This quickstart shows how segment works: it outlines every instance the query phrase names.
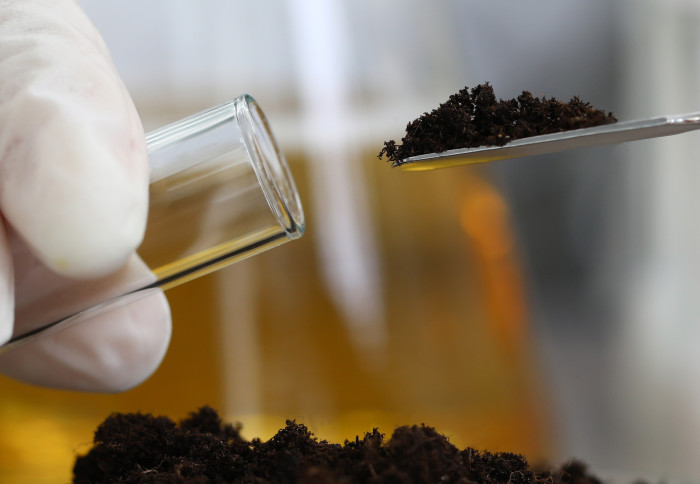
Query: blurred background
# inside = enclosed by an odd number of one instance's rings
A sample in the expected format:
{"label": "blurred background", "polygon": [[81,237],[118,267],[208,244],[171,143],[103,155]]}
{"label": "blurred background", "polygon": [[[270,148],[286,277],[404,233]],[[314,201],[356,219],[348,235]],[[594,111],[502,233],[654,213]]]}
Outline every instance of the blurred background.
{"label": "blurred background", "polygon": [[172,346],[160,370],[142,386],[120,395],[89,395],[40,389],[0,378],[0,482],[67,482],[75,456],[88,450],[95,427],[112,411],[143,411],[180,419],[204,404],[218,408],[226,420],[242,422],[244,436],[268,438],[290,418],[305,424],[320,438],[340,442],[378,427],[389,436],[396,425],[425,423],[448,435],[455,446],[523,453],[532,461],[554,463],[577,457],[600,474],[699,481],[695,462],[700,443],[700,224],[697,220],[700,136],[696,134],[432,172],[402,173],[376,158],[385,140],[402,138],[407,122],[434,108],[463,87],[490,81],[500,99],[515,97],[523,90],[567,100],[576,95],[624,120],[700,110],[700,2],[624,0],[505,2],[461,0],[360,0],[151,2],[82,0],[83,7],[103,35],[148,131],[247,92],[254,96],[265,111],[294,173],[307,214],[308,232],[299,240],[167,292],[175,318]]}

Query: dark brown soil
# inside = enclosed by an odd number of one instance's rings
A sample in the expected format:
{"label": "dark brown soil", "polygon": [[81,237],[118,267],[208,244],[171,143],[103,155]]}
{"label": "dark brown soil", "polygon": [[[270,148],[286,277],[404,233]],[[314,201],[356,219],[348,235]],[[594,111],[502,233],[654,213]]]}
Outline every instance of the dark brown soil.
{"label": "dark brown soil", "polygon": [[408,123],[405,136],[398,145],[394,140],[385,142],[379,154],[380,160],[384,156],[398,166],[407,158],[423,154],[438,153],[453,149],[487,146],[502,146],[516,139],[613,123],[618,120],[610,113],[606,113],[575,97],[567,103],[552,98],[536,97],[526,90],[516,98],[508,100],[498,100],[491,85],[486,83],[470,89],[466,87],[455,94],[437,108]]}
{"label": "dark brown soil", "polygon": [[304,425],[289,421],[266,443],[258,439],[247,441],[240,436],[239,427],[223,423],[215,410],[203,407],[178,424],[165,417],[157,417],[147,414],[112,414],[95,431],[93,448],[85,455],[78,457],[74,466],[74,483],[276,483],[381,483],[544,484],[601,484],[599,480],[589,475],[584,465],[578,462],[570,462],[556,470],[534,471],[522,456],[511,453],[490,453],[469,448],[461,450],[452,445],[445,436],[424,425],[398,427],[388,439],[376,429],[342,445],[317,440]]}

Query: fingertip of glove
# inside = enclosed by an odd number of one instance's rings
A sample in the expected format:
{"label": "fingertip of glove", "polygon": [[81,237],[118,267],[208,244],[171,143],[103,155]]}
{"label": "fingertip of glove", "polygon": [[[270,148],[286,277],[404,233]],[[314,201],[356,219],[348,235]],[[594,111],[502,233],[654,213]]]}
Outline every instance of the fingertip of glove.
{"label": "fingertip of glove", "polygon": [[159,290],[153,290],[152,294],[141,298],[123,309],[127,314],[122,318],[132,329],[121,328],[124,334],[132,333],[122,337],[130,343],[119,348],[118,358],[114,360],[120,362],[106,372],[107,378],[101,378],[101,388],[97,391],[115,393],[126,391],[138,386],[151,377],[160,366],[167,352],[171,338],[172,330],[172,323],[170,309],[166,296]]}
{"label": "fingertip of glove", "polygon": [[167,300],[162,292],[154,290],[150,294],[106,308],[98,314],[55,333],[46,335],[21,347],[16,348],[0,356],[0,371],[12,378],[35,385],[59,389],[97,393],[116,393],[128,390],[142,383],[152,375],[160,365],[167,351],[171,334],[171,317]]}

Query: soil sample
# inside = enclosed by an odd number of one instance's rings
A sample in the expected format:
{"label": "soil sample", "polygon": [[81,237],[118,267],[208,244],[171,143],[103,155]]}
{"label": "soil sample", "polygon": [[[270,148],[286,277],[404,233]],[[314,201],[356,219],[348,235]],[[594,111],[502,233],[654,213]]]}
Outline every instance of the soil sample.
{"label": "soil sample", "polygon": [[74,483],[112,482],[117,483],[344,483],[382,483],[543,484],[601,484],[600,480],[588,474],[585,465],[574,461],[554,470],[533,470],[522,456],[511,453],[490,453],[468,448],[460,450],[434,429],[424,425],[397,427],[388,440],[376,429],[341,445],[317,440],[304,425],[289,421],[268,441],[242,439],[239,426],[223,423],[217,412],[204,406],[177,424],[169,418],[140,413],[111,415],[96,429],[93,446],[86,455],[78,457],[74,466]]}
{"label": "soil sample", "polygon": [[513,140],[523,138],[613,123],[618,120],[610,113],[606,113],[575,97],[567,103],[552,98],[536,97],[526,90],[516,98],[508,100],[498,100],[491,85],[487,82],[470,89],[465,87],[434,110],[408,123],[405,135],[399,145],[393,140],[385,142],[378,158],[385,156],[399,166],[406,158],[423,154],[442,152],[446,150],[487,146],[502,146]]}

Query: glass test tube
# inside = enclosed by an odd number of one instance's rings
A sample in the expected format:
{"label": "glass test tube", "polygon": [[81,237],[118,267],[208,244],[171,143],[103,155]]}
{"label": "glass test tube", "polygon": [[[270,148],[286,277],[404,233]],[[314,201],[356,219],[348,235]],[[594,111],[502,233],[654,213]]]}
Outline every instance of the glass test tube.
{"label": "glass test tube", "polygon": [[16,326],[22,326],[22,333],[0,348],[0,353],[79,319],[91,311],[98,311],[108,305],[126,303],[151,291],[170,288],[301,236],[305,229],[304,213],[295,184],[284,157],[278,148],[263,112],[251,96],[243,95],[233,100],[154,131],[146,135],[150,167],[150,188],[149,217],[144,241],[137,252],[120,271],[98,280],[78,281],[46,273],[42,276],[42,291],[29,291],[30,296],[18,299],[15,312]]}

